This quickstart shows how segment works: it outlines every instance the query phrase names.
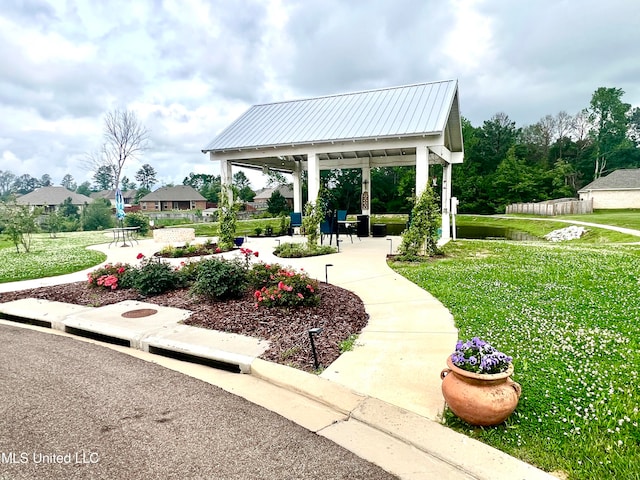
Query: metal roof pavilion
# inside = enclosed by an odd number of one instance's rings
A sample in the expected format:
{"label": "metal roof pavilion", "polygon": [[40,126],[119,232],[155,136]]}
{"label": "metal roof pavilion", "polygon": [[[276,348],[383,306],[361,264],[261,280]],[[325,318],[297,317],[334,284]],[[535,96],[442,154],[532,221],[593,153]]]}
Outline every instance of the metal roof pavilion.
{"label": "metal roof pavilion", "polygon": [[451,164],[463,162],[463,145],[457,81],[448,80],[298,100],[256,105],[252,107],[215,137],[202,151],[209,154],[212,161],[220,161],[222,184],[231,183],[231,166],[259,169],[267,168],[294,175],[294,210],[302,211],[301,189],[299,183],[300,171],[308,170],[309,202],[315,201],[319,187],[319,171],[325,169],[362,168],[363,196],[363,213],[369,214],[367,185],[370,181],[370,168],[385,166],[416,166],[416,193],[423,191],[428,180],[428,164],[443,164],[445,179],[443,189],[443,213],[449,209],[450,185]]}
{"label": "metal roof pavilion", "polygon": [[[276,147],[333,142],[431,135],[439,133],[451,126],[456,147],[461,147],[461,132],[455,129],[455,120],[460,121],[456,98],[457,86],[456,81],[445,81],[375,90],[253,106],[222,132],[205,148],[202,152],[220,152],[265,147]],[[451,120],[454,125],[448,125],[450,113],[454,114]]]}

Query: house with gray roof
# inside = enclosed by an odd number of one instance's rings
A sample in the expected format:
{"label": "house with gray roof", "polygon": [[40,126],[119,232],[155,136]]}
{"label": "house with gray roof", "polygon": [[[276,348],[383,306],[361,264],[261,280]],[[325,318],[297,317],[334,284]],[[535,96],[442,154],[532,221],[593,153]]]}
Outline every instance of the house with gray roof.
{"label": "house with gray roof", "polygon": [[598,178],[578,191],[580,200],[593,200],[593,209],[640,209],[640,169],[620,169],[612,172],[606,176]]}
{"label": "house with gray roof", "polygon": [[[104,190],[97,192],[91,193],[90,197],[94,199],[101,198],[109,200],[112,206],[115,207],[116,203],[115,198],[115,188],[110,190]],[[124,191],[122,193],[125,205],[126,206],[130,206],[134,204],[137,190],[130,190]]]}
{"label": "house with gray roof", "polygon": [[268,203],[273,193],[277,190],[285,199],[289,208],[293,209],[293,188],[289,185],[282,185],[276,188],[264,188],[258,191],[254,197],[253,202],[254,207],[258,210],[268,209]]}
{"label": "house with gray roof", "polygon": [[33,208],[40,207],[44,208],[44,212],[51,212],[56,210],[66,199],[70,198],[72,204],[78,207],[81,212],[84,206],[93,202],[93,199],[84,195],[71,191],[62,186],[49,186],[47,187],[41,187],[27,194],[21,196],[16,199],[17,205],[27,205]]}
{"label": "house with gray roof", "polygon": [[303,212],[302,173],[306,171],[308,182],[308,201],[312,203],[316,201],[320,187],[320,171],[335,169],[361,169],[361,210],[364,215],[370,215],[370,193],[376,186],[371,184],[370,168],[396,166],[413,166],[416,170],[416,195],[422,193],[430,183],[429,166],[435,164],[442,165],[442,237],[444,241],[450,239],[450,226],[452,165],[462,163],[464,155],[457,80],[448,80],[265,104],[254,105],[216,136],[201,152],[209,154],[210,160],[220,163],[221,183],[226,186],[232,183],[232,167],[255,169],[264,172],[271,170],[293,175],[294,211]]}
{"label": "house with gray roof", "polygon": [[139,200],[140,207],[142,211],[152,212],[176,210],[205,210],[207,207],[207,199],[191,186],[183,185],[178,186],[168,186],[162,187],[146,195]]}

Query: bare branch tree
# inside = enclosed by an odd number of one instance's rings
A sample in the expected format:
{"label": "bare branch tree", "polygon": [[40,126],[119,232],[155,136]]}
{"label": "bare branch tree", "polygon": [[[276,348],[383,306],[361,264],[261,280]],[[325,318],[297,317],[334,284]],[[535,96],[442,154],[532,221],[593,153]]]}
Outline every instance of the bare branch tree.
{"label": "bare branch tree", "polygon": [[135,113],[131,111],[117,109],[106,114],[103,137],[104,143],[99,151],[87,155],[87,162],[91,170],[95,172],[101,167],[106,166],[110,167],[114,173],[115,183],[114,187],[118,189],[122,171],[127,160],[139,157],[148,147],[148,131],[139,121]]}

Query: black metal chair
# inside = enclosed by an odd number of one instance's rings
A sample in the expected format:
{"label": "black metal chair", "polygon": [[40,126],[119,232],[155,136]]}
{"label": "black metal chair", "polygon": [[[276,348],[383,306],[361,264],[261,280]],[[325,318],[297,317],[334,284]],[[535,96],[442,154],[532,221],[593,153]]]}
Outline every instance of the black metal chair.
{"label": "black metal chair", "polygon": [[337,224],[334,216],[331,212],[325,216],[325,220],[320,223],[320,233],[321,235],[320,239],[322,244],[325,236],[329,235],[329,245],[333,244],[332,243],[332,238],[334,234],[337,234]]}

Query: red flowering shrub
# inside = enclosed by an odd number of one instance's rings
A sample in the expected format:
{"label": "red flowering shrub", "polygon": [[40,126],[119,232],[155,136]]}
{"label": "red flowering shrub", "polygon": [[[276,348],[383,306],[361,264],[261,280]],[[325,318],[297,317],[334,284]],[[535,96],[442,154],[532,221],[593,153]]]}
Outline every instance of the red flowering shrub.
{"label": "red flowering shrub", "polygon": [[88,278],[88,282],[91,287],[115,290],[119,288],[130,288],[126,281],[123,281],[126,274],[132,267],[129,264],[118,263],[114,264],[107,264],[87,274]]}
{"label": "red flowering shrub", "polygon": [[299,273],[276,264],[266,264],[262,263],[253,265],[251,273],[251,280],[257,307],[262,306],[270,307],[277,306],[287,306],[291,307],[306,306],[318,306],[320,299],[317,281],[309,278],[307,274],[303,272]]}

